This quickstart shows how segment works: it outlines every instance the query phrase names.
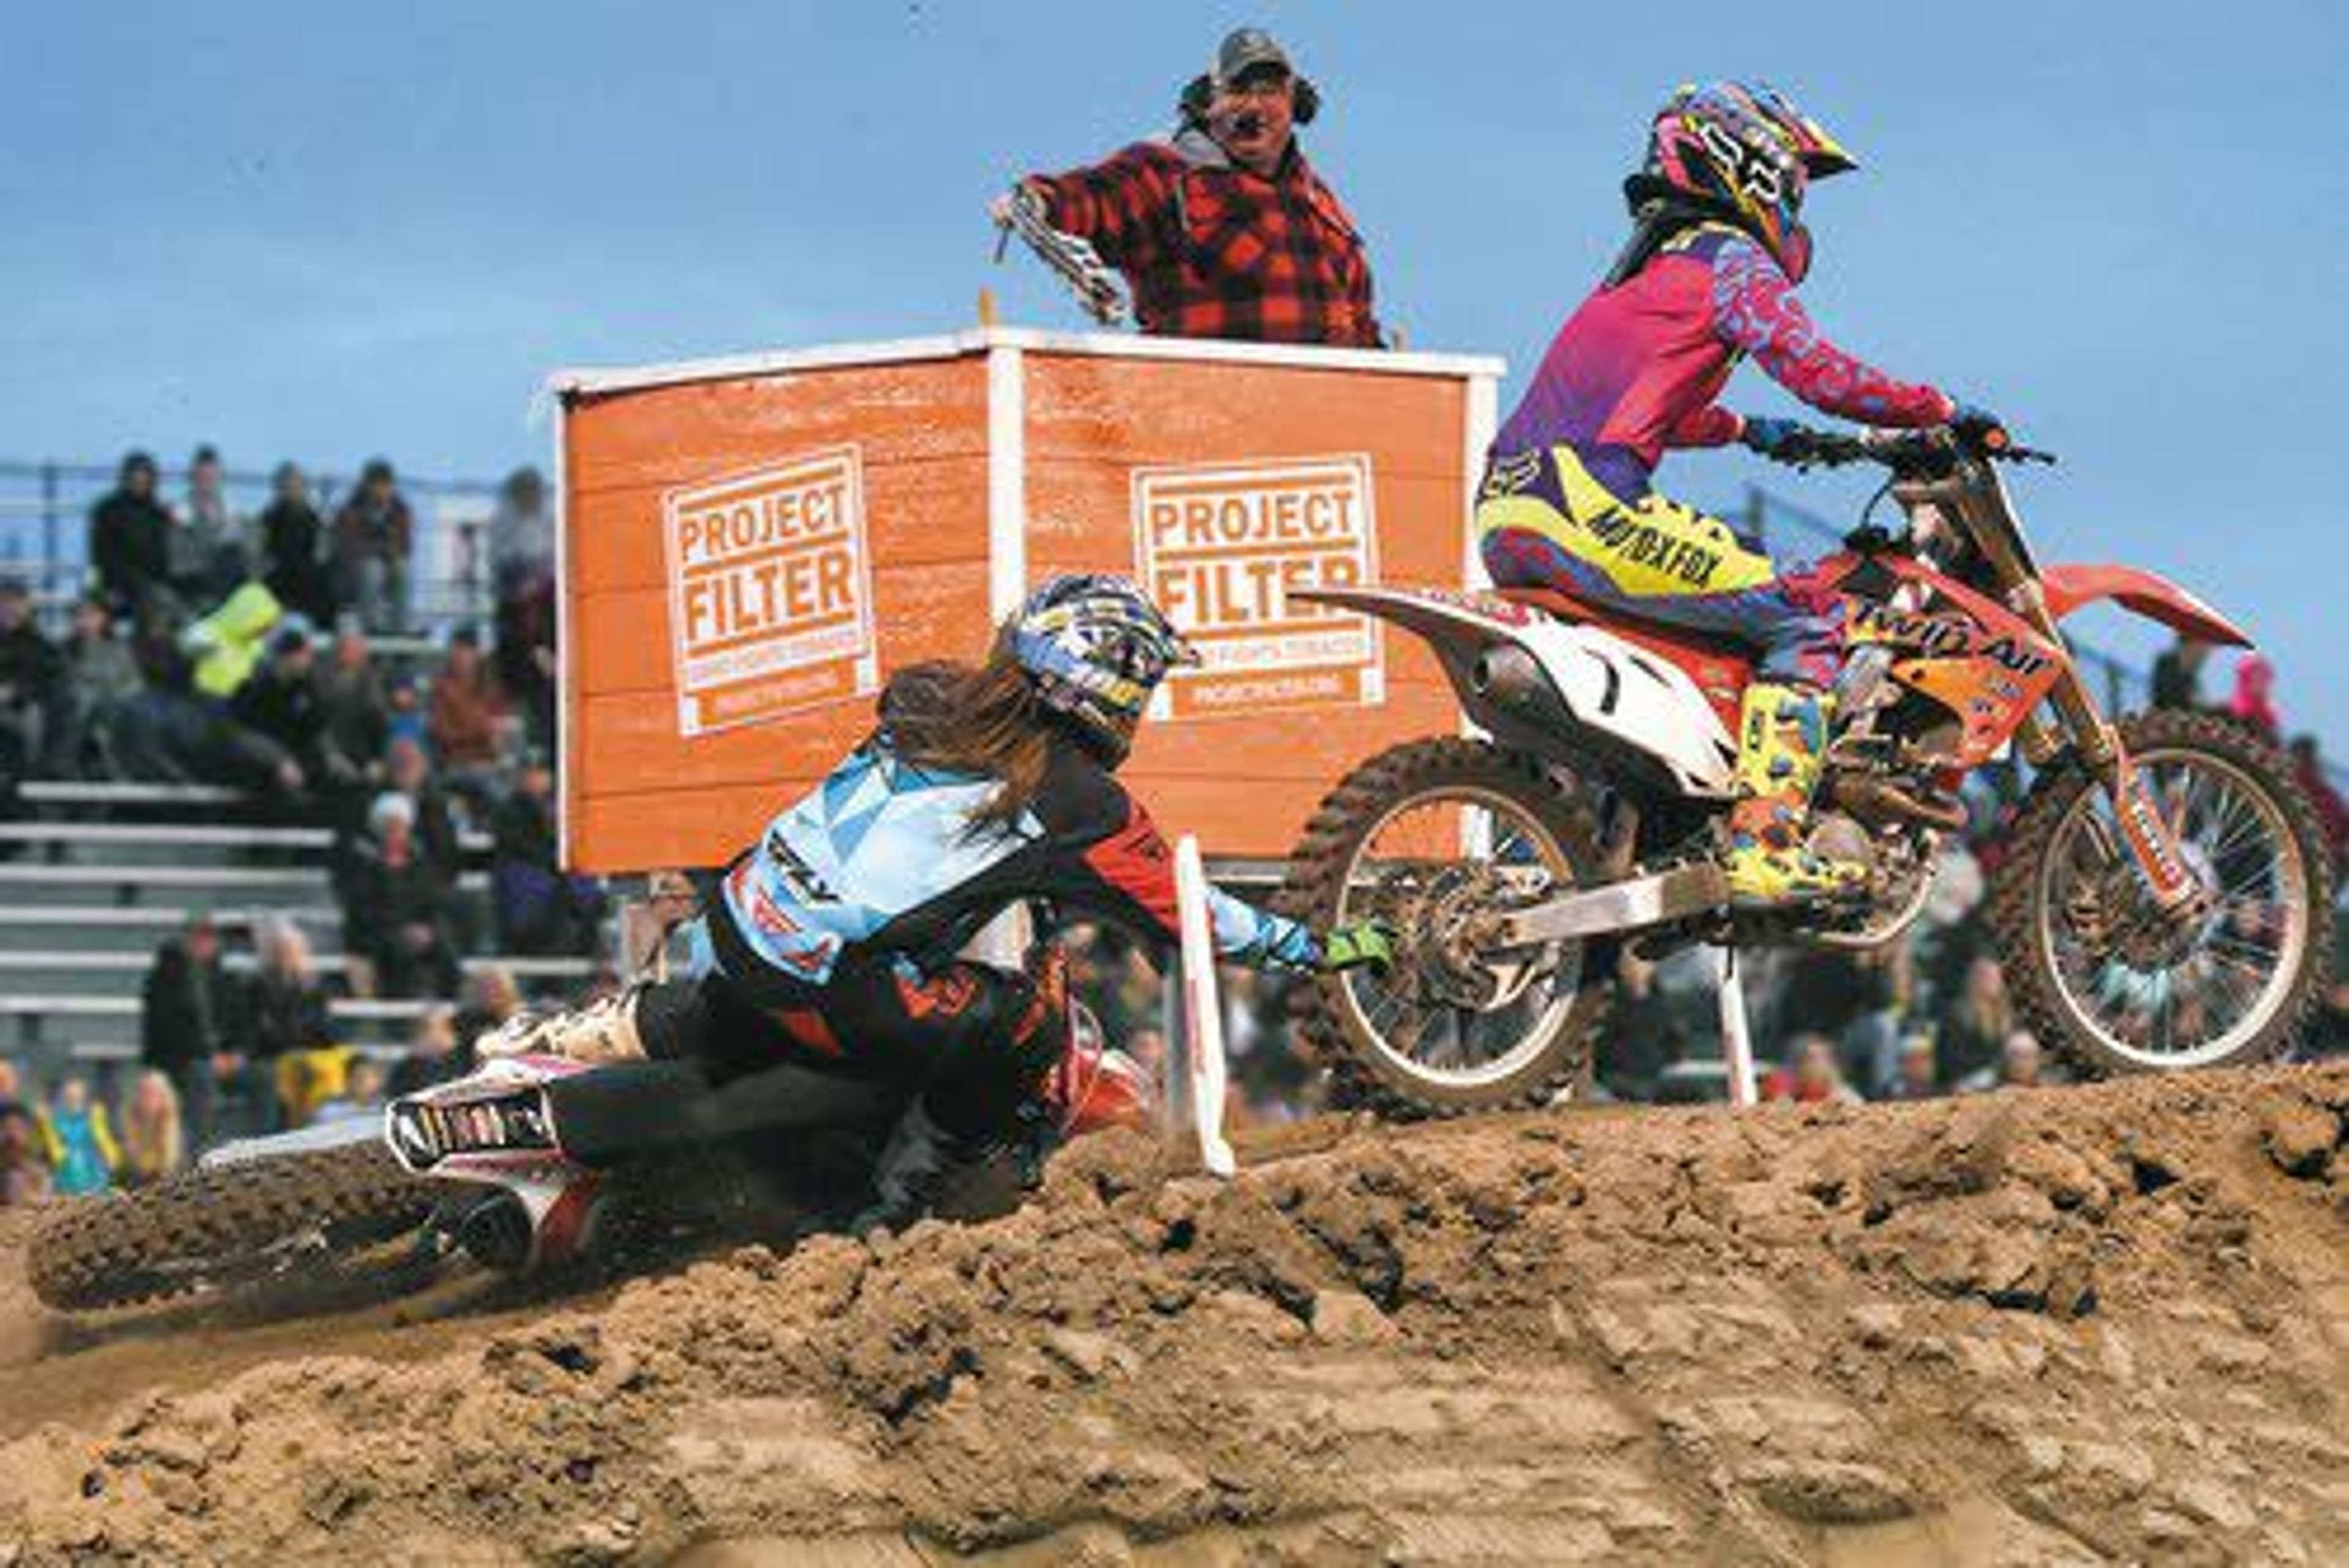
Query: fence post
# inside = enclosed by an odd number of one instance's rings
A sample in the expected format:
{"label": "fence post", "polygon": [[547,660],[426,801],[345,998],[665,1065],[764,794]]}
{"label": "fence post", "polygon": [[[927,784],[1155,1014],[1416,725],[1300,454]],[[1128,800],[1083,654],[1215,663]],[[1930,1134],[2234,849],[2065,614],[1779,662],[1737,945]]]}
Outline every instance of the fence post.
{"label": "fence post", "polygon": [[58,562],[60,528],[58,511],[59,498],[59,477],[57,464],[53,461],[44,461],[41,469],[43,534],[43,565],[38,592],[54,592]]}
{"label": "fence post", "polygon": [[1767,498],[1759,485],[1749,483],[1745,487],[1745,504],[1744,507],[1746,529],[1750,539],[1754,547],[1766,550],[1764,532],[1767,514]]}

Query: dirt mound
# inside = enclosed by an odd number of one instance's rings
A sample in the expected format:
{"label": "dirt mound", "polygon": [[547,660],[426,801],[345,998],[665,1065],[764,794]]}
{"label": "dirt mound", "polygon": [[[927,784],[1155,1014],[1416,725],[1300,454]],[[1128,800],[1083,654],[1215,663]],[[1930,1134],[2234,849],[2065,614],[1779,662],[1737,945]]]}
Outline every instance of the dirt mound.
{"label": "dirt mound", "polygon": [[148,1390],[103,1411],[72,1387],[77,1362],[121,1378],[129,1348],[35,1334],[41,1359],[5,1369],[0,1563],[340,1560],[915,1565],[968,1552],[999,1563],[2268,1563],[2349,1561],[2349,1445],[2340,1375],[2349,1341],[2349,1066],[1875,1109],[1568,1113],[1400,1131],[1361,1126],[1308,1129],[1227,1186],[1171,1173],[1140,1139],[1102,1139],[1062,1158],[1040,1201],[988,1227],[925,1226],[894,1243],[820,1242],[782,1259],[756,1247],[588,1302],[321,1323],[141,1344]]}

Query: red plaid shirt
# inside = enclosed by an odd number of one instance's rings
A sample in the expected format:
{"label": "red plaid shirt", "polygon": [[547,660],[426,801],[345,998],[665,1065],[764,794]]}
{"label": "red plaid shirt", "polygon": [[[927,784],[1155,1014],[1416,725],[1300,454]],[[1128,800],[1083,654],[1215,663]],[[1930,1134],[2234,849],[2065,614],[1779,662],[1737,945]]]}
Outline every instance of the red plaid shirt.
{"label": "red plaid shirt", "polygon": [[1373,311],[1371,276],[1352,218],[1293,146],[1278,172],[1268,179],[1234,165],[1195,161],[1165,142],[1133,144],[1102,163],[1058,175],[1031,177],[1047,196],[1052,225],[1087,239],[1129,281],[1142,329],[1158,335],[1371,348],[1383,346]]}

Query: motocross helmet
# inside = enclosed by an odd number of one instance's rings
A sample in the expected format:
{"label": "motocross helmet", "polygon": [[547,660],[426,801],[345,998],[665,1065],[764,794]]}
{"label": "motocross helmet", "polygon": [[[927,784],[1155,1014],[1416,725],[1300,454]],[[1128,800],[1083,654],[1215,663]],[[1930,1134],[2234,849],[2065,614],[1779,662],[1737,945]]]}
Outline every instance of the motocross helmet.
{"label": "motocross helmet", "polygon": [[1123,763],[1154,690],[1172,668],[1200,662],[1197,654],[1146,594],[1126,578],[1108,574],[1057,576],[1033,591],[1005,628],[1011,656],[1029,675],[1044,707],[1061,717],[1112,768]]}
{"label": "motocross helmet", "polygon": [[1776,89],[1766,85],[1719,81],[1680,87],[1652,121],[1643,168],[1624,187],[1635,211],[1658,201],[1683,204],[1734,223],[1762,244],[1792,281],[1802,282],[1811,263],[1811,237],[1799,218],[1808,180],[1850,170],[1857,164],[1836,140]]}

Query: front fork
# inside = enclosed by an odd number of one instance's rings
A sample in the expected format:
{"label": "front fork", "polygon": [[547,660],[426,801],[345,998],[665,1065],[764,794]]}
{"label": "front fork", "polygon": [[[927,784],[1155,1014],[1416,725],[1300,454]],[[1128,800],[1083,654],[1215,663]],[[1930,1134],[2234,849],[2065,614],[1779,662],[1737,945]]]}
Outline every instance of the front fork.
{"label": "front fork", "polygon": [[[2174,830],[2158,807],[2146,774],[2128,755],[2113,726],[2104,719],[2075,668],[2066,668],[2049,693],[2070,742],[2095,773],[2113,807],[2124,844],[2158,911],[2180,921],[2198,914],[2207,890],[2185,863]],[[2064,749],[2064,739],[2041,714],[2028,717],[2020,736],[2026,756],[2036,765],[2047,765]]]}

